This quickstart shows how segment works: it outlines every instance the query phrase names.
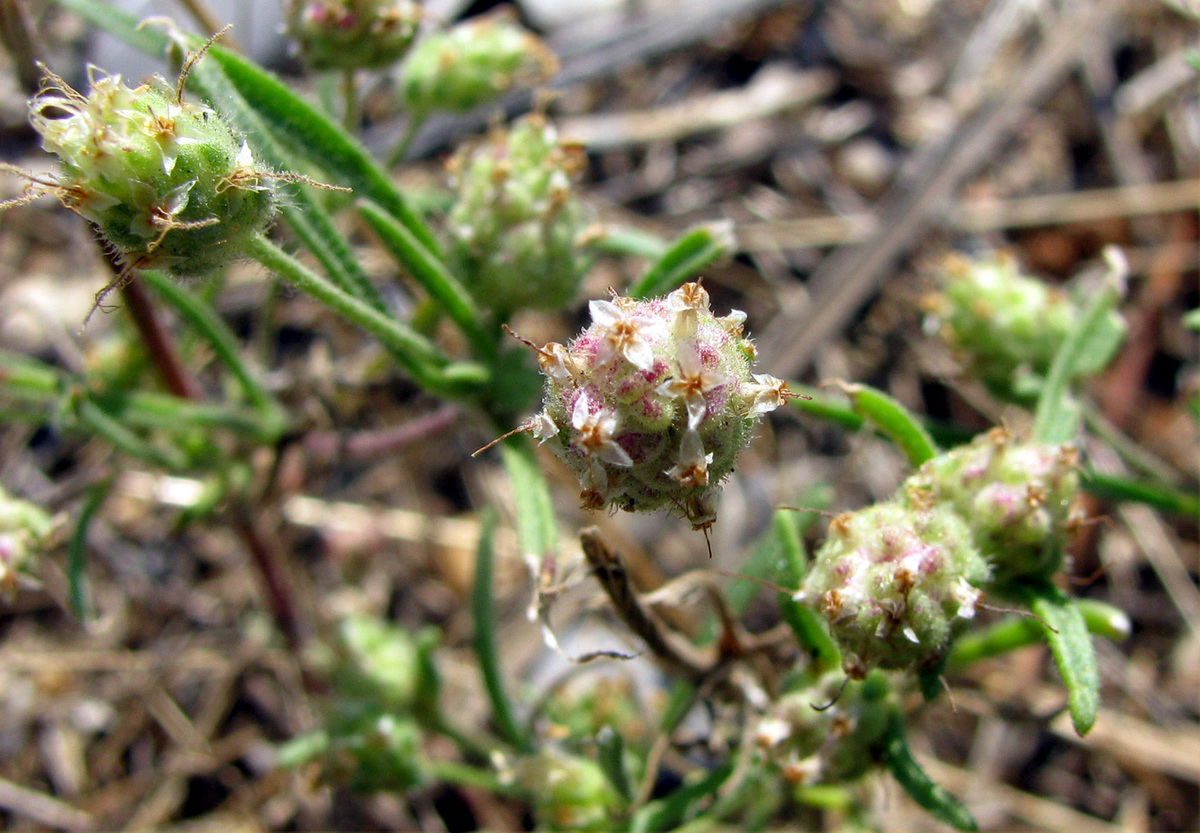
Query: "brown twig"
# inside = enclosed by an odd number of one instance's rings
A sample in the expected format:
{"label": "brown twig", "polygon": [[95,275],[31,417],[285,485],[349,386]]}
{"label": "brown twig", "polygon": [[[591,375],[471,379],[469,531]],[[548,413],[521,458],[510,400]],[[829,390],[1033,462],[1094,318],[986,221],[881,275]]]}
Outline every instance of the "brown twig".
{"label": "brown twig", "polygon": [[721,664],[703,656],[691,646],[673,644],[643,604],[629,580],[629,576],[619,555],[605,544],[597,527],[589,527],[581,531],[580,536],[583,552],[596,578],[611,600],[618,618],[644,642],[656,658],[668,671],[698,682],[713,674]]}
{"label": "brown twig", "polygon": [[[202,392],[194,375],[186,372],[173,339],[163,326],[161,319],[156,313],[143,283],[137,279],[126,282],[119,288],[125,302],[125,308],[131,317],[146,348],[149,358],[154,365],[168,390],[177,397],[190,400],[202,399]],[[115,271],[118,267],[111,255],[106,255]]]}

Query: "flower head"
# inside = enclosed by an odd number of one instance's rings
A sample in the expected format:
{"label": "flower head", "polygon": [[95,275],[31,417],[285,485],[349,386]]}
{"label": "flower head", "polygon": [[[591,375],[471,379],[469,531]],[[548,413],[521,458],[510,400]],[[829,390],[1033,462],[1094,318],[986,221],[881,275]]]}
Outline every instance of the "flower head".
{"label": "flower head", "polygon": [[579,478],[584,505],[592,509],[608,505],[635,512],[671,508],[688,518],[698,529],[714,520],[713,496],[748,443],[755,423],[787,396],[782,384],[751,375],[746,340],[708,309],[708,293],[698,283],[689,284],[663,298],[640,301],[619,297],[591,302],[592,325],[565,347],[553,343],[536,349],[546,382],[543,413],[522,427],[552,447]]}

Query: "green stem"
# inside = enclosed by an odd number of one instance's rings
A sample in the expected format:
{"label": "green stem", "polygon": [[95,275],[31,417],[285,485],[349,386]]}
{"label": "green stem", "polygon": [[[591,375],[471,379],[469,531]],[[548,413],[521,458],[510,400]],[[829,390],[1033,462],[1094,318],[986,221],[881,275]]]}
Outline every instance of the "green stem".
{"label": "green stem", "polygon": [[251,241],[247,254],[294,286],[375,336],[418,384],[434,393],[445,392],[446,386],[440,371],[447,361],[436,346],[401,323],[345,292],[329,280],[306,267],[260,235]]}
{"label": "green stem", "polygon": [[455,785],[478,787],[493,795],[520,798],[527,797],[523,789],[514,784],[506,783],[490,772],[458,762],[431,760],[422,761],[422,769],[436,780]]}
{"label": "green stem", "polygon": [[475,738],[463,730],[449,722],[441,712],[435,714],[429,726],[430,729],[442,735],[455,743],[462,752],[478,760],[486,761],[490,759],[493,747]]}
{"label": "green stem", "polygon": [[359,128],[361,119],[355,69],[348,68],[343,71],[341,79],[341,86],[344,103],[343,125],[348,133],[355,134]]}
{"label": "green stem", "polygon": [[[965,634],[955,641],[944,666],[946,674],[958,671],[974,663],[1045,641],[1045,629],[1042,623],[1032,615],[1008,617],[981,630]],[[1104,637],[1114,642],[1122,641],[1129,636],[1132,627],[1127,615],[1117,607],[1095,600],[1079,599],[1076,604],[1090,633]]]}
{"label": "green stem", "polygon": [[361,214],[395,258],[428,293],[459,327],[469,340],[477,355],[484,357],[494,357],[497,351],[495,340],[482,326],[482,315],[470,295],[437,255],[425,248],[409,229],[376,204],[366,199],[359,201],[358,207]]}
{"label": "green stem", "polygon": [[103,437],[121,452],[144,459],[160,467],[170,471],[180,471],[186,468],[188,464],[186,457],[176,449],[161,449],[150,444],[103,411],[95,402],[88,398],[81,398],[76,402],[75,412],[80,425]]}
{"label": "green stem", "polygon": [[533,742],[523,731],[514,714],[504,686],[495,633],[496,620],[492,598],[494,550],[493,539],[495,514],[489,509],[482,514],[482,530],[478,548],[472,600],[475,651],[494,718],[501,735],[516,748],[525,753],[533,752]]}
{"label": "green stem", "polygon": [[416,137],[426,118],[425,114],[415,115],[410,116],[405,132],[400,141],[388,157],[386,163],[388,169],[395,168],[404,161],[408,151]]}

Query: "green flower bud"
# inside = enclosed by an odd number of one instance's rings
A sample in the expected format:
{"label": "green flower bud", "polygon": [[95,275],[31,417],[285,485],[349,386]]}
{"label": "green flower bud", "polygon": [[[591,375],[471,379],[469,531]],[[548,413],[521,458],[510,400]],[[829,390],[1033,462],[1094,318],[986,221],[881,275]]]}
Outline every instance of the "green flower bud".
{"label": "green flower bud", "polygon": [[738,454],[748,445],[752,429],[762,415],[777,408],[789,395],[782,380],[751,373],[754,346],[742,334],[743,313],[736,311],[719,320],[710,312],[708,294],[698,283],[689,283],[665,297],[641,302],[614,296],[613,301],[591,301],[592,325],[567,347],[553,342],[538,350],[545,383],[543,411],[521,428],[550,445],[579,479],[585,508],[612,506],[631,512],[673,508],[701,529],[715,519],[711,503],[721,480],[731,472]]}
{"label": "green flower bud", "polygon": [[[1079,320],[1082,307],[1066,293],[1021,273],[1014,257],[1004,254],[974,262],[958,256],[948,257],[943,265],[943,291],[926,302],[943,338],[963,355],[969,371],[1000,397],[1026,402],[1035,398],[1057,352]],[[1124,323],[1115,312],[1110,315],[1103,340],[1079,370],[1080,376],[1094,373],[1106,366],[1124,335]]]}
{"label": "green flower bud", "polygon": [[503,314],[520,308],[558,308],[571,301],[588,264],[581,242],[586,223],[585,211],[573,188],[586,164],[582,147],[560,141],[553,126],[539,113],[522,118],[509,131],[495,130],[482,144],[462,148],[447,165],[457,197],[448,217],[449,253],[454,268],[479,302]]}
{"label": "green flower bud", "polygon": [[288,8],[287,29],[289,36],[296,40],[307,65],[316,70],[338,69],[381,68],[398,61],[407,51],[417,32],[422,15],[422,7],[412,0],[292,0]]}
{"label": "green flower bud", "polygon": [[29,502],[13,498],[0,488],[0,595],[9,596],[15,591],[19,574],[31,571],[35,558],[48,541],[53,531],[54,525],[50,516],[39,507]]}
{"label": "green flower bud", "polygon": [[466,21],[447,30],[424,37],[412,48],[401,69],[400,88],[402,96],[413,115],[419,118],[433,111],[465,111],[492,100],[518,86],[532,87],[545,82],[557,71],[557,60],[541,40],[518,24],[511,13],[501,11]]}
{"label": "green flower bud", "polygon": [[343,715],[331,729],[325,760],[328,773],[332,780],[349,783],[354,788],[365,791],[383,790],[392,791],[407,789],[420,783],[423,776],[421,765],[421,738],[419,730],[411,720],[372,708],[365,708],[356,713]]}
{"label": "green flower bud", "polygon": [[521,761],[516,769],[516,779],[531,795],[538,829],[561,830],[611,830],[613,825],[614,814],[620,800],[615,788],[598,764],[586,758],[569,754],[546,747],[534,757]]}
{"label": "green flower bud", "polygon": [[871,669],[920,669],[934,664],[942,655],[956,620],[973,618],[980,591],[975,588],[988,579],[989,567],[974,545],[968,525],[948,506],[938,504],[926,511],[888,502],[837,516],[830,524],[828,536],[796,597],[819,610],[842,650],[844,670],[853,678],[860,678]]}
{"label": "green flower bud", "polygon": [[393,713],[413,713],[432,705],[440,685],[432,659],[435,636],[432,631],[425,631],[415,637],[405,629],[368,617],[349,617],[341,623],[338,632],[336,681],[339,694],[347,698],[363,700]]}
{"label": "green flower bud", "polygon": [[56,195],[68,207],[92,223],[131,269],[162,269],[181,277],[203,276],[239,257],[250,240],[267,226],[273,215],[276,201],[270,172],[258,167],[249,148],[212,109],[183,102],[180,94],[159,77],[133,90],[122,84],[119,75],[92,79],[90,95],[84,96],[53,75],[43,91],[30,102],[30,121],[43,138],[44,149],[60,157],[63,173],[54,183],[37,183]]}
{"label": "green flower bud", "polygon": [[967,522],[977,547],[992,565],[996,585],[1021,576],[1047,577],[1061,569],[1064,548],[1073,522],[1072,507],[1079,490],[1078,453],[1072,445],[1019,444],[1004,428],[996,428],[970,443],[929,460],[905,482],[904,490],[908,503],[916,507],[947,503]]}
{"label": "green flower bud", "polygon": [[886,680],[876,672],[864,680],[846,680],[840,673],[828,674],[811,689],[785,694],[772,704],[755,728],[755,740],[767,761],[779,767],[785,779],[791,783],[806,786],[816,784],[844,784],[859,778],[878,765],[880,758],[879,750],[890,714],[897,707],[889,695]]}

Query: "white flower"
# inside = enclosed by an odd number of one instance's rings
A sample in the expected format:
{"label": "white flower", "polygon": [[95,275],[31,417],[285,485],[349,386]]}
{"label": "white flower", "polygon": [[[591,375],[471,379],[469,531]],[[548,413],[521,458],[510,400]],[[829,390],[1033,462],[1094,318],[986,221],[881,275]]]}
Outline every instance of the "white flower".
{"label": "white flower", "polygon": [[696,338],[700,311],[709,311],[709,294],[698,282],[688,282],[667,296],[667,307],[676,313],[672,328],[675,338],[680,341]]}
{"label": "white flower", "polygon": [[699,282],[688,282],[669,294],[666,299],[668,308],[674,311],[693,310],[709,310],[709,294]]}
{"label": "white flower", "polygon": [[571,368],[573,361],[565,347],[561,344],[556,342],[549,342],[543,348],[537,349],[538,361],[541,372],[560,383],[565,383],[572,379],[573,375]]}
{"label": "white flower", "polygon": [[747,316],[744,311],[733,309],[727,316],[716,319],[730,335],[734,337],[741,337],[744,331],[744,326]]}
{"label": "white flower", "polygon": [[756,728],[755,735],[755,742],[761,747],[767,749],[774,748],[792,736],[792,726],[779,717],[771,716],[762,719]]}
{"label": "white flower", "polygon": [[658,394],[671,398],[683,398],[688,412],[688,431],[696,430],[707,413],[707,405],[704,394],[732,381],[729,375],[717,369],[703,369],[695,341],[689,341],[679,345],[677,358],[679,371],[676,376],[662,383],[658,389]]}
{"label": "white flower", "polygon": [[593,300],[589,304],[589,311],[593,322],[601,328],[603,334],[597,358],[602,366],[619,355],[639,370],[648,370],[653,367],[654,357],[650,341],[660,335],[662,324],[657,320],[644,316],[630,315],[628,311],[610,301]]}
{"label": "white flower", "polygon": [[577,435],[571,444],[580,449],[593,461],[592,468],[596,469],[596,464],[601,461],[620,467],[629,467],[634,464],[629,455],[613,438],[617,423],[615,415],[603,408],[598,409],[595,413],[591,413],[591,404],[586,393],[582,391],[574,403],[571,424]]}
{"label": "white flower", "polygon": [[713,453],[705,454],[702,441],[697,431],[689,429],[684,435],[677,464],[665,472],[670,477],[680,485],[691,488],[702,488],[709,484],[708,467],[713,461]]}
{"label": "white flower", "polygon": [[750,399],[748,417],[753,418],[758,417],[775,410],[785,402],[788,397],[786,382],[766,374],[752,374],[754,384],[746,386],[745,390]]}
{"label": "white flower", "polygon": [[540,444],[558,435],[559,431],[558,427],[554,422],[546,413],[542,412],[531,418],[528,424],[528,429],[533,436],[538,439]]}

